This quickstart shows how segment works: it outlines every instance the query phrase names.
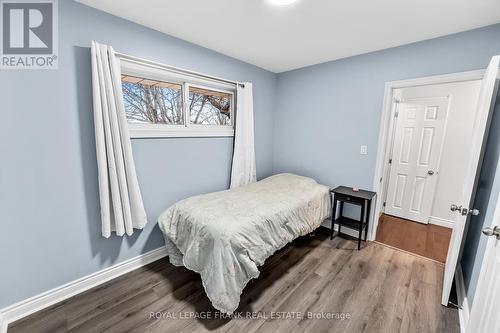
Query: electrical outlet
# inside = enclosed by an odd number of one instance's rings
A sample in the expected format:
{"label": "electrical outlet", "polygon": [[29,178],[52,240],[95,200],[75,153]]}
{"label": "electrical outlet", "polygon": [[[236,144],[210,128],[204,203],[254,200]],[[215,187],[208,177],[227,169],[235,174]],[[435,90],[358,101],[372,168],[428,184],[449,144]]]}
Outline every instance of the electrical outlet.
{"label": "electrical outlet", "polygon": [[360,150],[360,154],[363,155],[367,155],[367,145],[361,145]]}

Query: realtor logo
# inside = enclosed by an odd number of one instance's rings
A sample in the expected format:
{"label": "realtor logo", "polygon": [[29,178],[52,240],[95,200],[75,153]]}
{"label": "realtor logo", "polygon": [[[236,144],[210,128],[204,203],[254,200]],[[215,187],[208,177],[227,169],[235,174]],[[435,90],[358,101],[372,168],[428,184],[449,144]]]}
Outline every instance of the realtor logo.
{"label": "realtor logo", "polygon": [[58,61],[57,52],[57,4],[56,0],[38,0],[24,1],[0,0],[0,4],[1,12],[0,16],[2,21],[1,28],[1,69],[56,69]]}

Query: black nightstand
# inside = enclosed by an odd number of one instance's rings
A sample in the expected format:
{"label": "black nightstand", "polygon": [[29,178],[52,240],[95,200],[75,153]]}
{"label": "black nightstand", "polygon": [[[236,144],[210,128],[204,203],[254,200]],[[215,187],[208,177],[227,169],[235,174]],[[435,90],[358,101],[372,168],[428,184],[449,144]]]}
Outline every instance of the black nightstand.
{"label": "black nightstand", "polygon": [[[341,227],[345,226],[359,231],[358,238],[358,251],[360,248],[363,229],[365,231],[364,240],[366,242],[369,223],[370,212],[372,199],[376,194],[375,192],[360,190],[356,192],[351,188],[343,186],[340,186],[330,191],[332,199],[332,212],[331,235],[331,239],[333,239],[334,231],[334,224],[338,224],[339,228],[338,233],[339,237],[341,233]],[[343,207],[345,202],[356,205],[361,207],[360,219],[358,220],[353,219],[343,216]],[[338,218],[336,218],[337,205],[338,201],[340,204],[339,209],[340,209]]]}

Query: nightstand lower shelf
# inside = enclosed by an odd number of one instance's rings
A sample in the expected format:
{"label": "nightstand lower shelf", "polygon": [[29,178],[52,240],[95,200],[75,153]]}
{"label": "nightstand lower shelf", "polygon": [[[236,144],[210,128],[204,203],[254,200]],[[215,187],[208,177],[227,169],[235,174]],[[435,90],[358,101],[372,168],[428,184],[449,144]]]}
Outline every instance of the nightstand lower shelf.
{"label": "nightstand lower shelf", "polygon": [[[347,227],[355,230],[358,231],[361,223],[359,220],[357,220],[345,217],[339,217],[333,222],[336,224],[340,226],[345,226]],[[361,229],[362,230],[366,229],[368,223],[364,222]]]}

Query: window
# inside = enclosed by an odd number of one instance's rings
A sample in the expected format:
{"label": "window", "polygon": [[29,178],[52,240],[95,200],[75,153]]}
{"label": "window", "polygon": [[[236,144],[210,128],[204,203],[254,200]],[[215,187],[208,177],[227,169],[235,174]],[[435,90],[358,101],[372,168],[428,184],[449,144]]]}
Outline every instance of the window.
{"label": "window", "polygon": [[136,63],[131,63],[122,60],[122,87],[125,110],[131,137],[185,137],[208,136],[233,136],[234,96],[234,85],[191,76]]}
{"label": "window", "polygon": [[189,108],[190,122],[191,124],[212,125],[231,125],[231,109],[232,95],[226,92],[220,92],[197,87],[193,87],[189,86]]}
{"label": "window", "polygon": [[178,84],[140,78],[132,76],[122,75],[122,85],[124,102],[127,118],[130,123],[147,123],[177,125],[184,125],[184,120],[182,108],[182,86]]}

